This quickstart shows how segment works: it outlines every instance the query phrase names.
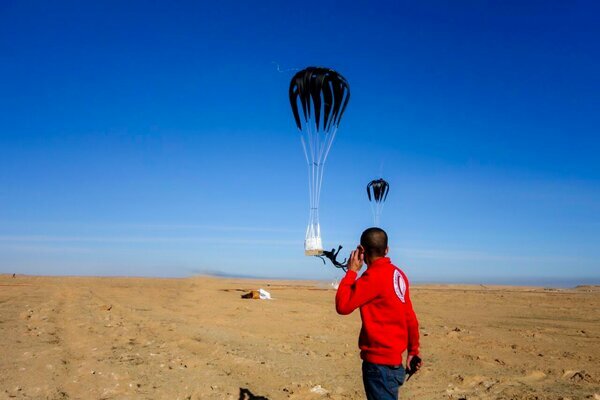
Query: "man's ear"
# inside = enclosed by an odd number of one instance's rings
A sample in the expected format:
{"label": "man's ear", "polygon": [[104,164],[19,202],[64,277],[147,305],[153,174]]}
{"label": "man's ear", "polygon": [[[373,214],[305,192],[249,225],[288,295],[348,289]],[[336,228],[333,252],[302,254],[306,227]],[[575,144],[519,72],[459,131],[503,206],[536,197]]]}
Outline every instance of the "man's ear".
{"label": "man's ear", "polygon": [[387,255],[389,251],[389,246],[387,246],[385,251],[385,255]]}

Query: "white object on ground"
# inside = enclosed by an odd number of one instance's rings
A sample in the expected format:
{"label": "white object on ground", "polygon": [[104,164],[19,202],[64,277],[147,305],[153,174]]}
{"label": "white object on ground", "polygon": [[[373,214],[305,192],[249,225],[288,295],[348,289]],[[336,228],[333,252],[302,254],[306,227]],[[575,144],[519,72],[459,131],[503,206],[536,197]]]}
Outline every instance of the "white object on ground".
{"label": "white object on ground", "polygon": [[319,385],[317,385],[310,389],[311,394],[312,393],[315,393],[320,395],[324,395],[328,393],[328,391]]}
{"label": "white object on ground", "polygon": [[271,297],[270,293],[265,290],[261,288],[260,287],[259,292],[260,299],[271,299]]}

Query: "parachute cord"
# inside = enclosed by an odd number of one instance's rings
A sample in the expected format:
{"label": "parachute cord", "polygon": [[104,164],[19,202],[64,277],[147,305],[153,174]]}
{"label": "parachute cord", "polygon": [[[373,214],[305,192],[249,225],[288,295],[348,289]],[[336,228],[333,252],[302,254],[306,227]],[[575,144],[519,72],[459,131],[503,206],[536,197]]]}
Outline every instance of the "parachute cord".
{"label": "parachute cord", "polygon": [[310,118],[306,125],[308,139],[310,151],[310,159],[307,159],[309,171],[309,185],[311,186],[310,193],[310,206],[311,208],[315,207],[315,201],[314,203],[315,195],[315,188],[314,184],[315,174],[314,167],[315,147],[315,143],[313,137],[312,130],[310,127]]}
{"label": "parachute cord", "polygon": [[325,162],[331,149],[337,130],[337,125],[332,124],[329,129],[314,129],[315,116],[311,115],[304,120],[304,128],[301,140],[308,166],[310,213],[309,229],[307,231],[307,235],[311,235],[311,237],[320,237],[320,230],[318,218],[318,211],[324,175],[324,170]]}
{"label": "parachute cord", "polygon": [[329,133],[330,138],[329,138],[326,151],[324,157],[323,156],[323,161],[325,161],[329,153],[335,137],[337,132],[337,126],[334,126],[333,130]]}
{"label": "parachute cord", "polygon": [[317,187],[317,196],[316,200],[317,204],[320,204],[320,197],[322,185],[323,176],[324,172],[324,164],[320,164],[318,165],[317,166],[317,170],[318,172],[316,185]]}
{"label": "parachute cord", "polygon": [[304,138],[305,137],[301,135],[300,137],[301,141],[305,156],[307,163],[308,164],[309,164],[309,160],[308,155],[306,144]]}
{"label": "parachute cord", "polygon": [[384,202],[379,202],[374,200],[370,202],[371,209],[373,218],[374,226],[379,227],[380,225],[382,212],[384,207]]}
{"label": "parachute cord", "polygon": [[321,162],[321,168],[319,181],[318,192],[318,197],[317,201],[320,202],[320,196],[323,179],[324,170],[324,166],[329,153],[337,131],[337,127],[334,127],[332,131],[324,131],[324,145],[322,149],[324,153],[322,152],[319,158]]}
{"label": "parachute cord", "polygon": [[385,204],[385,202],[381,202],[380,205],[379,214],[381,215],[383,211]]}
{"label": "parachute cord", "polygon": [[[309,213],[309,223],[307,228],[306,239],[311,239],[320,238],[320,231],[318,207],[319,191],[319,182],[320,170],[317,156],[320,152],[320,144],[318,138],[318,133],[311,128],[312,117],[308,117],[305,124],[306,134],[306,140],[302,137],[302,142],[305,149],[305,154],[307,162],[307,171],[308,175],[310,212]],[[308,141],[308,147],[306,144]]]}
{"label": "parachute cord", "polygon": [[370,202],[371,212],[372,212],[373,220],[374,225],[376,225],[376,218],[377,212],[376,207],[376,203],[372,202]]}

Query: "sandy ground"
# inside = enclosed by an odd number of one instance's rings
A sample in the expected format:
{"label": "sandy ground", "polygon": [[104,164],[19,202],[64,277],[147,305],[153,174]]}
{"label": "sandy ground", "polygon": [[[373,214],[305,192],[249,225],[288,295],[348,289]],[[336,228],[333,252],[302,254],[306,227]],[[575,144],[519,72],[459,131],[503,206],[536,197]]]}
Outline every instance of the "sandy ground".
{"label": "sandy ground", "polygon": [[[0,275],[0,398],[65,399],[363,399],[357,342],[360,320],[358,313],[343,317],[334,313],[334,291],[319,283],[206,278],[164,279],[32,277]],[[412,297],[421,325],[423,369],[401,388],[401,399],[600,399],[600,291],[594,287],[565,290],[470,286],[413,286]],[[242,292],[261,287],[270,291],[275,299],[270,301],[240,299]]]}

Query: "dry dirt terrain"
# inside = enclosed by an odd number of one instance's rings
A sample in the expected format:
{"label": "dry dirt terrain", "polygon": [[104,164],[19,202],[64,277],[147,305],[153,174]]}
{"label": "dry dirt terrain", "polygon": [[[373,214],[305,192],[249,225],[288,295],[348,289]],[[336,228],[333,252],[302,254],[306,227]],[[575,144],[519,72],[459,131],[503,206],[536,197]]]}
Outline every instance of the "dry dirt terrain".
{"label": "dry dirt terrain", "polygon": [[[360,320],[358,312],[344,317],[336,314],[333,303],[336,291],[314,282],[299,282],[206,278],[171,279],[39,277],[0,275],[0,399],[347,399],[363,399],[357,342]],[[401,388],[400,399],[600,399],[600,292],[596,286],[564,290],[533,288],[466,286],[417,286],[412,287],[412,297],[420,322],[424,368]],[[271,292],[273,300],[240,299],[245,290],[263,288]]]}

